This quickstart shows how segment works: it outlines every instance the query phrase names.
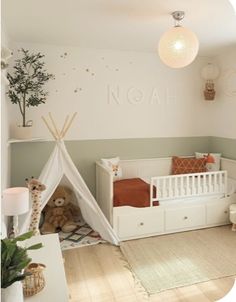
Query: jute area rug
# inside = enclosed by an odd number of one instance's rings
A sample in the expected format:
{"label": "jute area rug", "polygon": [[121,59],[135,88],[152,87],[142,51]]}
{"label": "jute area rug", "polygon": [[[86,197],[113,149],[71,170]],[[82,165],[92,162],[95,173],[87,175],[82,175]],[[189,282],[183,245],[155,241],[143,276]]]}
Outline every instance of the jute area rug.
{"label": "jute area rug", "polygon": [[232,275],[236,275],[236,232],[232,232],[230,226],[219,227],[160,236],[128,241],[121,244],[121,250],[127,261],[132,272],[149,294],[154,294],[165,290],[189,285]]}

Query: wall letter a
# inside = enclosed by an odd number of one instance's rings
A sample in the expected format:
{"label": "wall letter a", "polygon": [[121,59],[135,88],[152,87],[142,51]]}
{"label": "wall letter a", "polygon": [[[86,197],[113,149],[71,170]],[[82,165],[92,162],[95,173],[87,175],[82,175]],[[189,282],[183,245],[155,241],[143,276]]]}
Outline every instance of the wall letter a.
{"label": "wall letter a", "polygon": [[161,103],[160,98],[158,92],[156,88],[153,88],[152,93],[150,97],[150,99],[149,103],[152,104],[159,104]]}

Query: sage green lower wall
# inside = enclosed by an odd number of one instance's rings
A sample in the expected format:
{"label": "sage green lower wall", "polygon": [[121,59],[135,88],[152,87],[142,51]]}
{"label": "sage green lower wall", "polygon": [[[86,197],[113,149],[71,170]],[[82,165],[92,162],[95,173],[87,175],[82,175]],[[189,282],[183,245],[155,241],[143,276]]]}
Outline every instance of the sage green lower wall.
{"label": "sage green lower wall", "polygon": [[[193,155],[195,151],[204,152],[217,152],[222,153],[222,156],[227,158],[236,159],[236,139],[232,139],[217,137],[180,137],[176,138],[154,138],[132,139],[96,140],[91,140],[65,141],[67,148],[76,166],[93,194],[95,191],[95,162],[101,158],[119,156],[123,159],[150,158],[171,156],[174,155]],[[47,142],[11,143],[11,186],[20,186],[24,185],[24,178],[32,176],[38,177],[42,169],[49,157],[55,145],[55,142]]]}
{"label": "sage green lower wall", "polygon": [[232,139],[219,137],[209,137],[209,147],[211,152],[214,152],[221,153],[223,157],[224,157],[236,160],[236,139]]}
{"label": "sage green lower wall", "polygon": [[[90,140],[66,141],[65,144],[76,166],[93,194],[95,191],[95,162],[101,158],[119,156],[123,159],[152,158],[159,157],[163,157],[175,155],[193,155],[195,151],[204,152],[210,152],[209,137],[180,137],[178,138],[152,138],[134,139]],[[49,157],[56,143],[47,141],[43,142],[37,142],[11,143],[11,186],[20,186],[24,185],[24,179],[31,176],[38,177],[42,169]]]}

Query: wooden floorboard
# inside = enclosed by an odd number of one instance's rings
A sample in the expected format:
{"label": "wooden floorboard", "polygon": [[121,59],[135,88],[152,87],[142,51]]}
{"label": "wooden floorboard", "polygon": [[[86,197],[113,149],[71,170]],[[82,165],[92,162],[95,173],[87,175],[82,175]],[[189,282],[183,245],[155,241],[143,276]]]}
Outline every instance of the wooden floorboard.
{"label": "wooden floorboard", "polygon": [[70,302],[143,302],[147,301],[152,302],[174,302],[178,301],[183,302],[213,302],[218,300],[227,294],[232,287],[234,282],[235,277],[227,277],[193,285],[165,291],[154,295],[148,296],[143,288],[134,279],[118,247],[107,244],[99,244],[101,245],[90,246],[68,250],[63,252],[65,260],[65,268],[70,296]]}

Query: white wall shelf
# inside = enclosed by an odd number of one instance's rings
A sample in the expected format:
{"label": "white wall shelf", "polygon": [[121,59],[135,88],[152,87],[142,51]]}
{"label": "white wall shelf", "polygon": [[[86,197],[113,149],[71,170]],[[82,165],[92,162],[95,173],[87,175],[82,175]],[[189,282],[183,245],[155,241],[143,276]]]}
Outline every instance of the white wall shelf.
{"label": "white wall shelf", "polygon": [[38,137],[34,137],[36,138],[24,139],[19,139],[13,138],[8,140],[8,142],[9,144],[14,143],[30,142],[46,141],[49,141],[49,139]]}

